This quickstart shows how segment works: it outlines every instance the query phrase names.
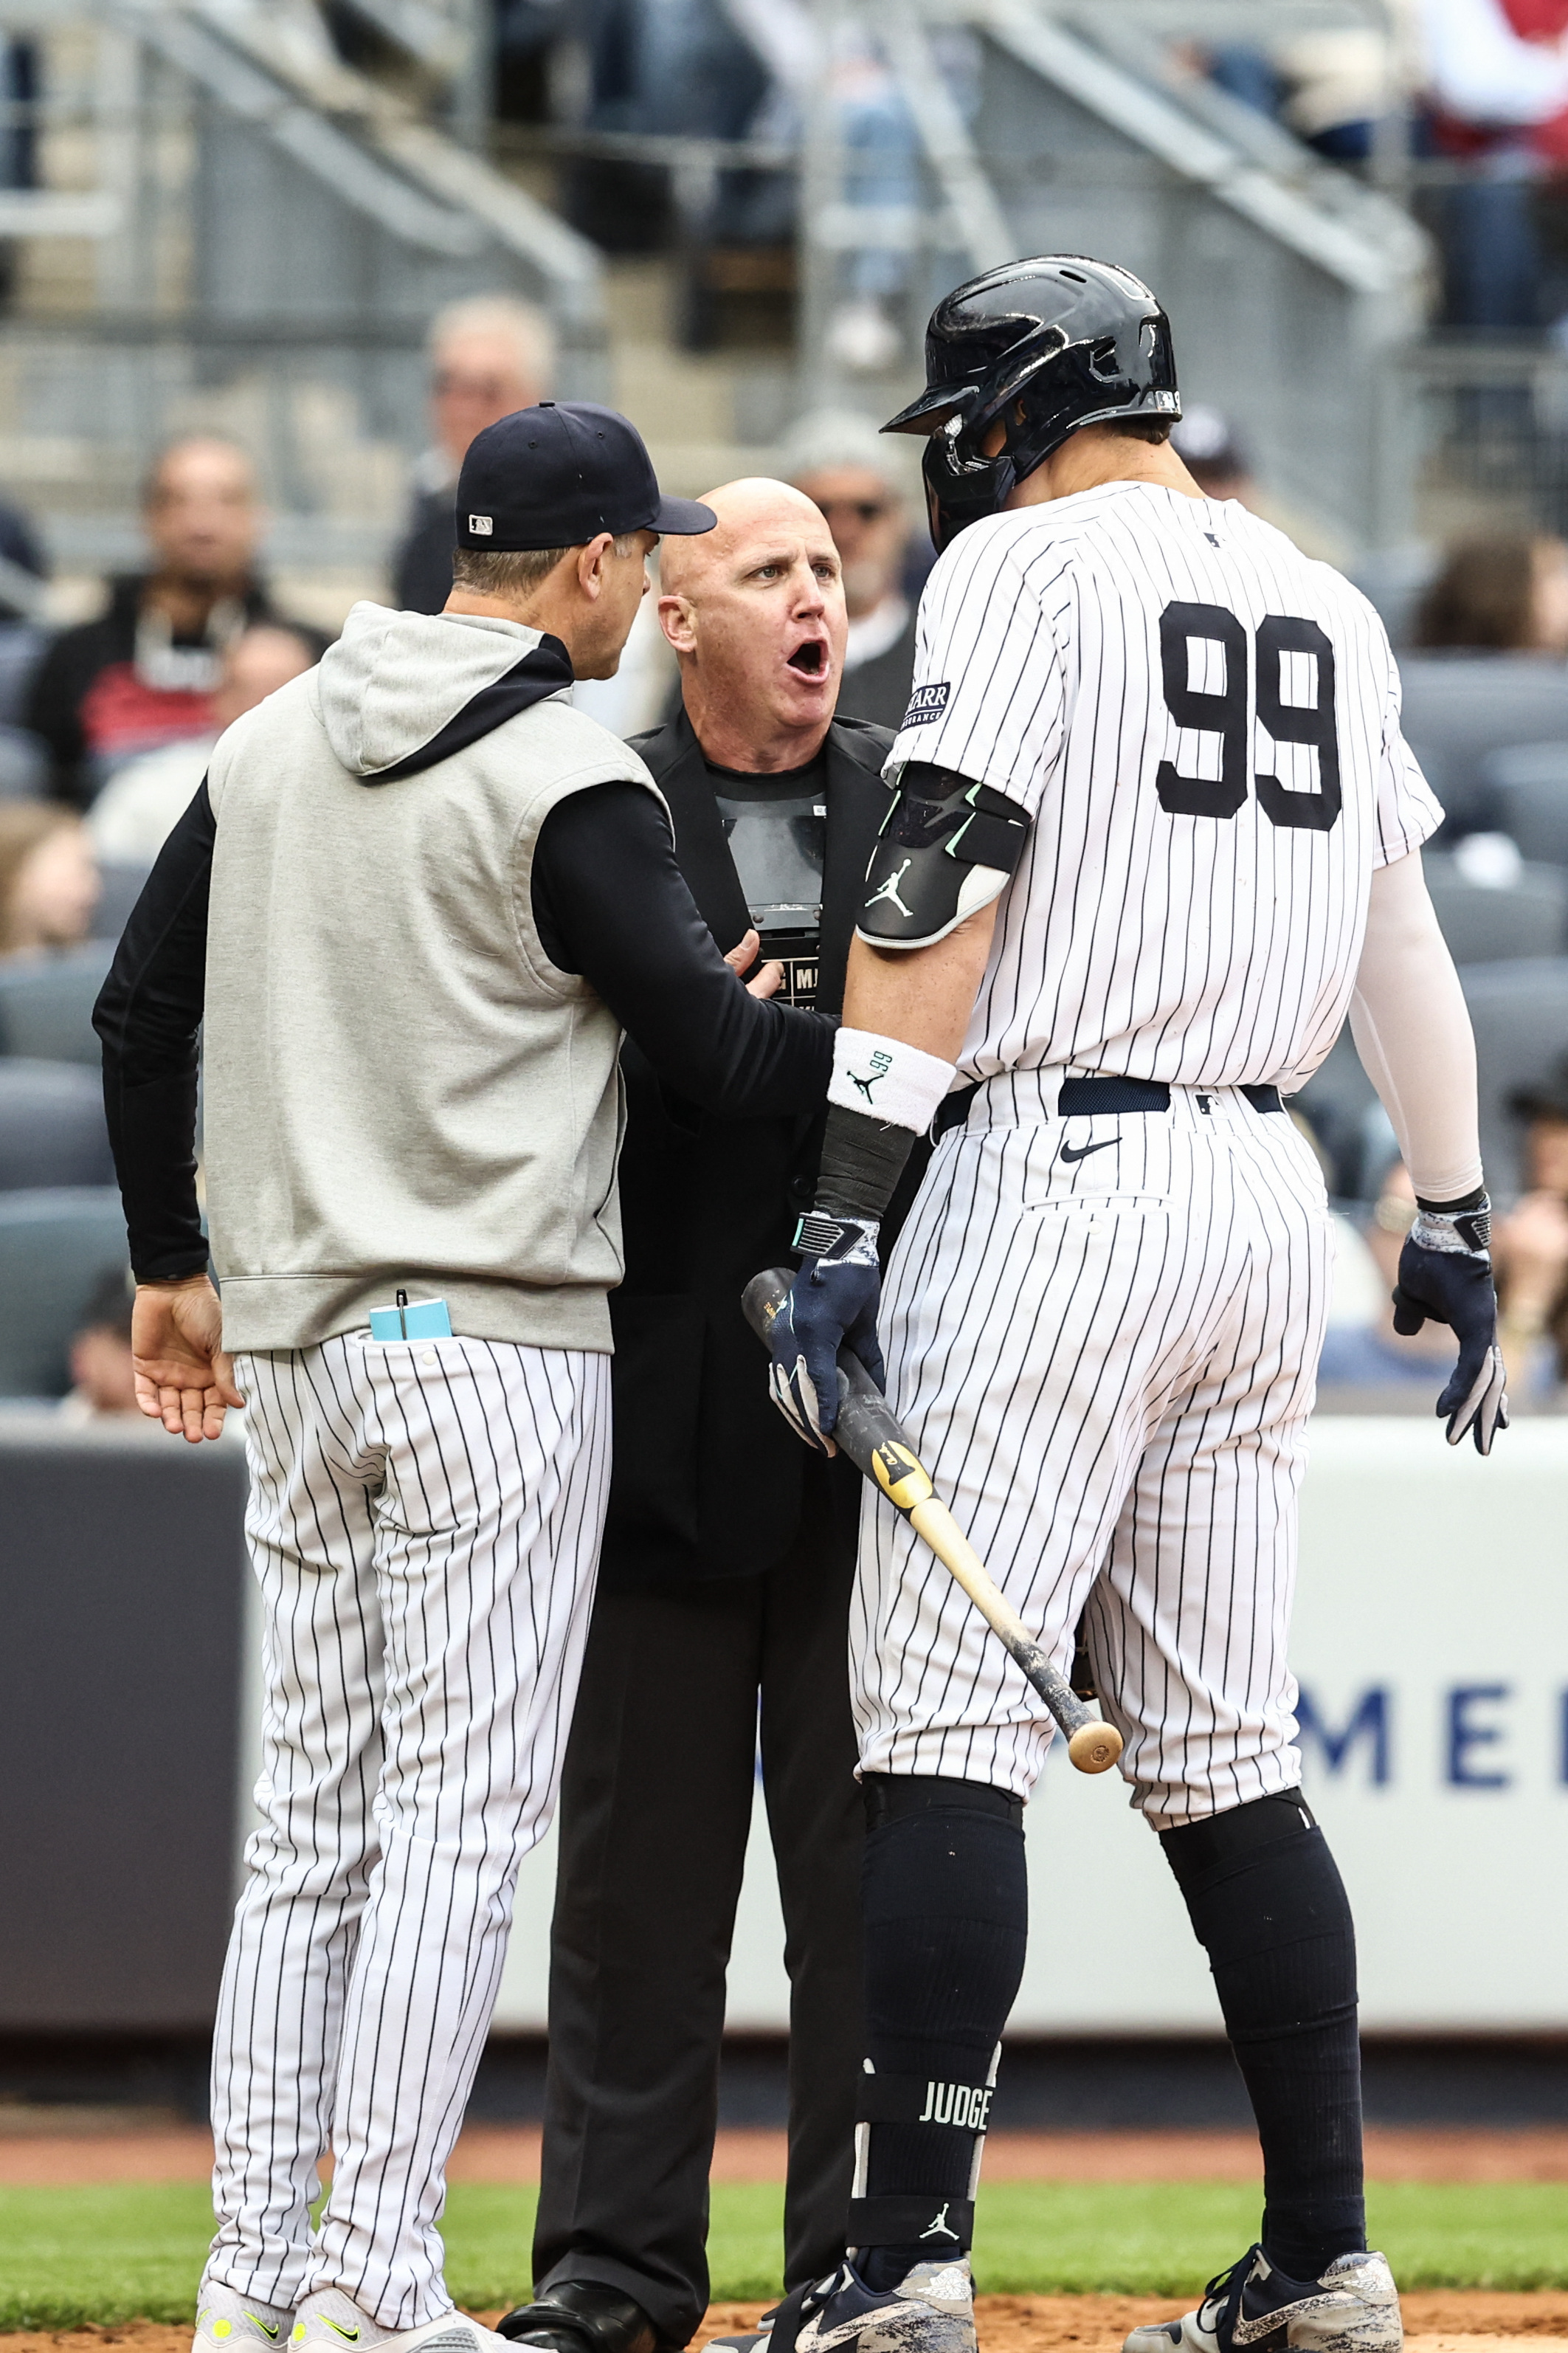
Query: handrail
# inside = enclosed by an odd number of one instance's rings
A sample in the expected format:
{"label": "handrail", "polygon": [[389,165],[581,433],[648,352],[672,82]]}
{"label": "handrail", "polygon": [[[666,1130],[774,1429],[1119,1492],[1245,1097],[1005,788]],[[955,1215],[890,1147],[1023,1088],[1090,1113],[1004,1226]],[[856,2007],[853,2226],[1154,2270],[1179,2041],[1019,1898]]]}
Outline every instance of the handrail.
{"label": "handrail", "polygon": [[1382,205],[1384,236],[1373,239],[1354,222],[1318,206],[1309,195],[1250,161],[1228,142],[1196,121],[1173,97],[1152,88],[1059,23],[1037,12],[1024,0],[974,0],[970,17],[1014,57],[1187,181],[1205,187],[1215,199],[1357,293],[1404,293],[1424,250],[1421,233],[1395,206]]}
{"label": "handrail", "polygon": [[557,311],[580,326],[596,325],[602,314],[601,266],[596,248],[527,194],[346,66],[333,64],[328,91],[320,92],[274,35],[265,8],[243,0],[100,0],[112,22],[153,47],[228,111],[256,126],[340,198],[409,246],[456,259],[476,256],[493,239],[523,259],[545,280]]}

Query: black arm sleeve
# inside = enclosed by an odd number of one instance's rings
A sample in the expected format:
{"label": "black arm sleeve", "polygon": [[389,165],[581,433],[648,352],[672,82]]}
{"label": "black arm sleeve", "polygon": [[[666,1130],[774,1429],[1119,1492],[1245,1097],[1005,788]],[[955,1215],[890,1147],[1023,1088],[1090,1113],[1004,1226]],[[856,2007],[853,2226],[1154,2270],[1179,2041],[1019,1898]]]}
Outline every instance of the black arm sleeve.
{"label": "black arm sleeve", "polygon": [[106,1114],[125,1213],[133,1272],[140,1281],[176,1281],[205,1271],[208,1254],[197,1202],[195,1144],[197,1098],[198,1036],[203,1013],[208,904],[215,820],[205,782],[167,839],[127,924],[94,1010],[94,1026],[102,1043]]}
{"label": "black arm sleeve", "polygon": [[590,980],[668,1085],[702,1108],[731,1118],[814,1111],[823,1101],[831,1071],[833,1024],[822,1016],[750,997],[721,955],[675,859],[667,818],[646,786],[620,779],[584,789],[559,804],[544,821],[535,850],[531,888],[536,923],[552,962]]}

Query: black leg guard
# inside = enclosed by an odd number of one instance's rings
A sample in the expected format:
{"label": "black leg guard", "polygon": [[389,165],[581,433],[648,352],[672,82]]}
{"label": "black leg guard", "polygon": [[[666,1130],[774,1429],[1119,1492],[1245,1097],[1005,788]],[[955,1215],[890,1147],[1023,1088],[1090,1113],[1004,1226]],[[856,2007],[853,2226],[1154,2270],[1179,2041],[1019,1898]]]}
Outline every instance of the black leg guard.
{"label": "black leg guard", "polygon": [[869,2285],[891,2287],[919,2261],[965,2252],[972,2242],[973,2194],[998,2043],[1021,1980],[1028,1920],[1021,1801],[993,1787],[936,1778],[868,1776],[864,1779],[868,1825],[863,1880],[866,1950],[866,2023],[870,2072],[862,2086],[863,2150],[847,2235]]}
{"label": "black leg guard", "polygon": [[1260,1799],[1160,1836],[1198,1937],[1207,1951],[1229,2039],[1251,2098],[1265,2159],[1265,2202],[1262,2241],[1269,2261],[1292,2279],[1315,2280],[1338,2255],[1365,2248],[1360,2070],[1353,1929],[1342,1882],[1321,1832],[1298,1792]]}

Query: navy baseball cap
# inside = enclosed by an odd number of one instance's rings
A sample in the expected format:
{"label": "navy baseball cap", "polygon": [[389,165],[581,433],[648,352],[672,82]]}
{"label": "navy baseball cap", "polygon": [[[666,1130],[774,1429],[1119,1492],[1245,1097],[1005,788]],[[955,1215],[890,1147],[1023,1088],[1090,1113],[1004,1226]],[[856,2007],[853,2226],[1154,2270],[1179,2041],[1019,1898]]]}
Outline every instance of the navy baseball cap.
{"label": "navy baseball cap", "polygon": [[714,511],[698,502],[662,495],[647,448],[634,426],[616,411],[595,404],[543,402],[501,418],[477,435],[462,462],[456,501],[457,544],[467,549],[519,552],[577,546],[605,531],[619,535],[643,529],[678,534],[699,534],[716,527]]}

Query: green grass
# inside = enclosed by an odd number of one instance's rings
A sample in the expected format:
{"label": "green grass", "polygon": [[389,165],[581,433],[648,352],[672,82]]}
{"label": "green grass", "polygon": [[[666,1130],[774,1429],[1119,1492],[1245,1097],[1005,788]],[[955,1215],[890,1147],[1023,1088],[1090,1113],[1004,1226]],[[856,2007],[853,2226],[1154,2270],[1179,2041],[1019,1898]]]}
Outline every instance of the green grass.
{"label": "green grass", "polygon": [[[1233,2184],[1084,2185],[1004,2182],[983,2190],[975,2267],[982,2290],[1192,2293],[1248,2242],[1258,2224],[1258,2194]],[[198,2184],[151,2184],[79,2189],[0,2189],[0,2327],[56,2327],[137,2317],[186,2320],[211,2225],[206,2189]],[[1370,2199],[1372,2232],[1405,2286],[1568,2287],[1568,2185],[1531,2183],[1459,2186],[1407,2183],[1374,2186]],[[527,2289],[531,2191],[465,2183],[452,2189],[446,2228],[448,2279],[460,2302],[481,2310],[518,2300]],[[772,2185],[715,2186],[710,2251],[716,2298],[765,2297],[776,2293],[781,2191]]]}

